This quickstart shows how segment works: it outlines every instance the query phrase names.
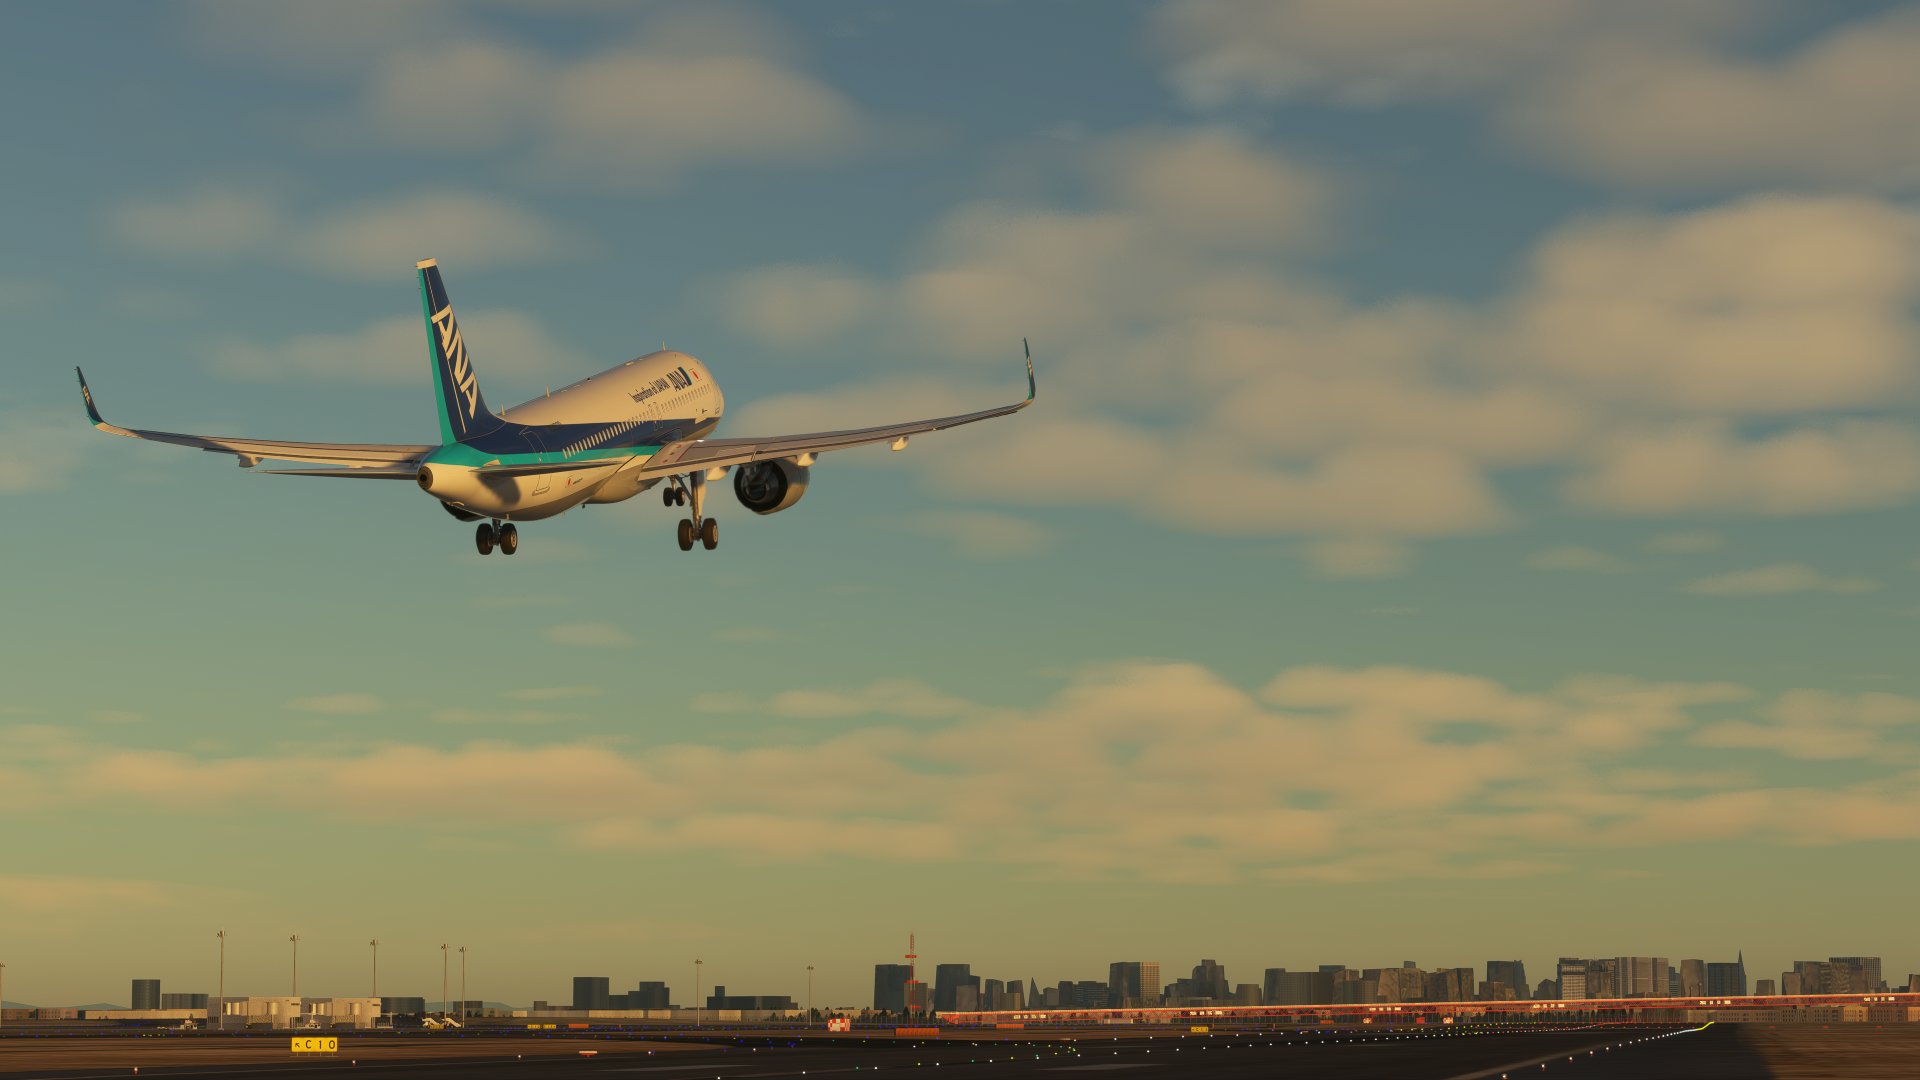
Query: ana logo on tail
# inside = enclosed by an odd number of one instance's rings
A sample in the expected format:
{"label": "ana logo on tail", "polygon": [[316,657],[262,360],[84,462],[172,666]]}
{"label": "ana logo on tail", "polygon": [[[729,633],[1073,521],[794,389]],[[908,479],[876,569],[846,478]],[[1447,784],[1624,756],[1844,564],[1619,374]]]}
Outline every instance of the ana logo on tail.
{"label": "ana logo on tail", "polygon": [[472,370],[460,332],[452,313],[452,307],[448,305],[432,315],[431,320],[438,330],[441,351],[450,366],[451,379],[465,399],[466,405],[463,416],[470,421],[475,414],[478,394],[476,376]]}

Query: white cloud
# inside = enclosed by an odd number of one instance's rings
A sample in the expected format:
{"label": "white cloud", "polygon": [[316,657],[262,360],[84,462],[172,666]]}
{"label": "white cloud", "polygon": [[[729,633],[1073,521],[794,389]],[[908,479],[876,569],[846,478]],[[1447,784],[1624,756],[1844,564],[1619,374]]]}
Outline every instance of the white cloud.
{"label": "white cloud", "polygon": [[1586,572],[1617,573],[1633,570],[1633,565],[1617,556],[1594,548],[1577,545],[1566,545],[1541,550],[1530,555],[1526,564],[1533,569]]}
{"label": "white cloud", "polygon": [[632,635],[612,623],[604,621],[593,621],[554,625],[544,628],[542,634],[548,641],[564,646],[587,647],[622,647],[635,644],[636,640]]}
{"label": "white cloud", "polygon": [[1699,579],[1685,586],[1684,591],[1709,596],[1766,596],[1810,591],[1849,594],[1872,592],[1882,587],[1879,582],[1864,577],[1835,577],[1801,563],[1782,563],[1747,570],[1730,572]]}
{"label": "white cloud", "polygon": [[564,686],[527,688],[510,692],[507,696],[514,700],[535,702],[565,700],[599,696],[604,692],[601,687],[593,685],[568,685]]}
{"label": "white cloud", "polygon": [[147,254],[187,260],[265,263],[347,278],[378,280],[406,274],[419,259],[434,257],[451,267],[479,268],[547,263],[577,255],[591,246],[575,230],[541,214],[489,196],[457,190],[435,190],[393,195],[318,212],[297,214],[287,209],[285,197],[261,188],[206,187],[174,196],[129,201],[110,210],[104,224],[109,236],[124,246]]}
{"label": "white cloud", "polygon": [[396,146],[443,155],[491,155],[519,174],[566,186],[611,191],[656,190],[676,184],[695,171],[716,167],[839,163],[871,142],[878,127],[860,106],[798,65],[794,38],[769,19],[738,9],[703,6],[657,10],[630,35],[619,35],[582,55],[561,56],[544,50],[467,35],[432,34],[424,48],[387,49],[365,82],[355,116],[337,121],[342,130],[373,133]]}
{"label": "white cloud", "polygon": [[361,715],[381,711],[387,704],[377,696],[362,692],[345,692],[325,695],[297,698],[286,703],[289,709],[326,715]]}
{"label": "white cloud", "polygon": [[[412,814],[422,835],[494,821],[538,829],[585,850],[699,850],[753,860],[841,858],[956,861],[1018,867],[1047,876],[1180,882],[1284,878],[1370,880],[1553,872],[1581,846],[1655,846],[1706,837],[1831,845],[1869,837],[1920,837],[1913,788],[1887,772],[1920,761],[1920,702],[1893,695],[1793,691],[1751,707],[1742,687],[1581,675],[1532,691],[1461,673],[1398,667],[1284,669],[1253,693],[1194,663],[1134,660],[1084,670],[1044,702],[1028,708],[987,707],[911,681],[787,691],[760,699],[734,694],[696,707],[827,723],[786,726],[779,739],[748,743],[679,728],[657,744],[478,740],[455,746],[395,744],[284,755],[214,757],[86,742],[68,730],[6,731],[7,762],[32,766],[23,789],[0,767],[12,805],[44,813],[85,806],[165,806],[183,815],[287,807],[348,821]],[[1687,773],[1650,767],[1684,745],[1860,760],[1871,775],[1847,786],[1782,786],[1761,769]],[[445,723],[529,721],[453,708]],[[1797,732],[1836,731],[1830,751]]]}
{"label": "white cloud", "polygon": [[[209,366],[222,373],[255,380],[303,379],[395,385],[421,385],[429,376],[423,346],[426,331],[418,314],[376,320],[359,329],[342,333],[303,334],[273,342],[227,339],[209,348]],[[521,381],[560,378],[569,381],[602,365],[560,341],[534,316],[518,311],[493,309],[463,310],[458,311],[463,335],[483,376],[503,376]]]}
{"label": "white cloud", "polygon": [[1494,130],[1523,152],[1577,174],[1627,186],[1686,191],[1722,187],[1838,185],[1870,190],[1910,190],[1920,183],[1920,161],[1903,104],[1920,94],[1920,16],[1900,6],[1842,23],[1783,49],[1756,48],[1784,10],[1725,1],[1678,4],[1631,0],[1459,0],[1444,5],[1408,0],[1173,0],[1157,10],[1151,39],[1168,60],[1166,79],[1188,105],[1201,109],[1313,99],[1351,107],[1460,103],[1486,108]]}
{"label": "white cloud", "polygon": [[1594,508],[1629,514],[1729,513],[1778,516],[1901,505],[1920,492],[1920,431],[1886,420],[1854,420],[1806,426],[1755,439],[1742,439],[1729,423],[1704,420],[1611,435],[1599,441],[1585,470],[1568,478],[1565,490],[1572,501]]}
{"label": "white cloud", "polygon": [[1618,215],[1577,223],[1549,235],[1533,255],[1530,285],[1516,298],[1506,339],[1517,360],[1574,381],[1585,393],[1680,410],[1780,412],[1876,404],[1913,388],[1916,344],[1913,304],[1920,273],[1920,217],[1888,203],[1865,199],[1768,196],[1668,217]]}

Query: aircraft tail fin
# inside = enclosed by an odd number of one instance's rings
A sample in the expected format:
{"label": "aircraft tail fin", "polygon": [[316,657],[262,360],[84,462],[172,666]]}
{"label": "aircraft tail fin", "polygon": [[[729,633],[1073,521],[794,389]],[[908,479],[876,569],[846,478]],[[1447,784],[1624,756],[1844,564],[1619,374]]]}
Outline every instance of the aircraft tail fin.
{"label": "aircraft tail fin", "polygon": [[440,407],[440,428],[443,444],[466,441],[496,429],[504,423],[488,409],[477,383],[477,375],[453,312],[436,259],[428,259],[417,263],[437,399]]}

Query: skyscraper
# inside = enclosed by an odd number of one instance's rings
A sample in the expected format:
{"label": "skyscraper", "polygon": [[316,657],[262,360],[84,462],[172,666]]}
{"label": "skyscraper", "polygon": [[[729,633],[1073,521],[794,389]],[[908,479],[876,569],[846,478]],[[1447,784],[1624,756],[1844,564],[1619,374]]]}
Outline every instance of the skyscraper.
{"label": "skyscraper", "polygon": [[158,1010],[161,1006],[160,979],[132,979],[131,984],[131,1008],[137,1010]]}
{"label": "skyscraper", "polygon": [[1679,965],[1680,988],[1680,997],[1700,997],[1706,995],[1706,974],[1704,961],[1698,959],[1683,959]]}
{"label": "skyscraper", "polygon": [[1706,968],[1707,994],[1715,996],[1747,996],[1748,983],[1744,967],[1744,954],[1741,950],[1735,963],[1707,963]]}
{"label": "skyscraper", "polygon": [[1487,965],[1487,982],[1501,984],[1514,991],[1516,999],[1527,999],[1530,992],[1523,961],[1517,960],[1504,961],[1498,960],[1488,960]]}
{"label": "skyscraper", "polygon": [[977,1001],[979,988],[979,978],[970,973],[970,964],[942,964],[937,966],[934,993],[934,1007],[936,1011],[958,1011],[957,992],[961,985],[971,986]]}
{"label": "skyscraper", "polygon": [[1831,993],[1865,994],[1878,992],[1883,989],[1880,957],[1848,956],[1829,958]]}
{"label": "skyscraper", "polygon": [[1581,958],[1562,957],[1558,960],[1556,981],[1559,987],[1559,1000],[1586,1000],[1589,996],[1587,986],[1587,961]]}
{"label": "skyscraper", "polygon": [[1159,966],[1157,962],[1115,962],[1110,965],[1109,985],[1109,1000],[1114,1007],[1128,1007],[1140,1005],[1157,1004],[1160,994]]}
{"label": "skyscraper", "polygon": [[874,976],[873,1007],[877,1010],[903,1014],[907,1007],[907,983],[911,968],[905,964],[875,964]]}
{"label": "skyscraper", "polygon": [[1211,959],[1204,959],[1193,970],[1191,981],[1193,995],[1218,1001],[1228,1000],[1231,993],[1224,967]]}
{"label": "skyscraper", "polygon": [[610,977],[574,977],[572,1007],[577,1010],[605,1010],[610,1008]]}

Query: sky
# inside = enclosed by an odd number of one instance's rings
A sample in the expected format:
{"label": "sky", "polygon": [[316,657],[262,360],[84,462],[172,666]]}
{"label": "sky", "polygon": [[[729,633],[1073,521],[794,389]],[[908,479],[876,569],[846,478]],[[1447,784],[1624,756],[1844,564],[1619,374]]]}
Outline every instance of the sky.
{"label": "sky", "polygon": [[[378,937],[381,992],[439,997],[440,944],[467,945],[469,998],[566,1000],[574,974],[704,985],[768,994],[865,1005],[873,967],[907,951],[1001,979],[1102,979],[1111,960],[1156,960],[1169,980],[1209,957],[1246,983],[1268,966],[1461,966],[1521,957],[1537,981],[1560,955],[1734,958],[1764,978],[1800,959],[1877,953],[1890,980],[1920,968],[1911,904],[1920,826],[1920,511],[1920,209],[1920,11],[1911,5],[1560,0],[710,4],[415,2],[8,5],[0,15],[0,326],[0,656],[0,956],[12,1002],[122,1001],[131,977],[212,992],[222,928],[228,993],[285,993],[295,932],[304,994],[365,994]],[[678,552],[670,511],[648,496],[524,526],[520,554],[488,557],[412,484],[339,485],[240,473],[226,457],[108,438],[86,426],[71,371],[82,364],[108,420],[164,430],[334,441],[431,442],[435,428],[411,263],[438,258],[489,400],[506,405],[667,344],[702,358],[728,395],[723,435],[779,434],[944,415],[1018,400],[1031,339],[1040,397],[1018,417],[822,459],[802,503],[764,519],[718,497],[719,551]]]}

